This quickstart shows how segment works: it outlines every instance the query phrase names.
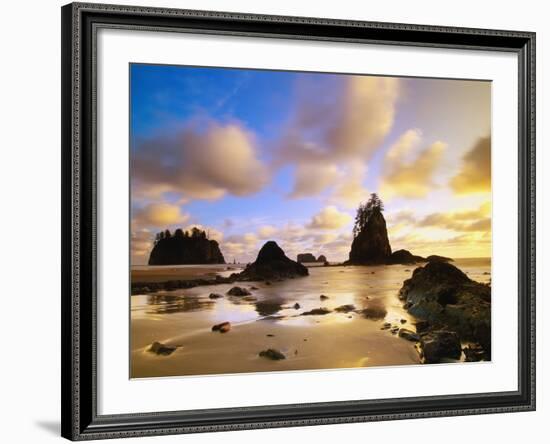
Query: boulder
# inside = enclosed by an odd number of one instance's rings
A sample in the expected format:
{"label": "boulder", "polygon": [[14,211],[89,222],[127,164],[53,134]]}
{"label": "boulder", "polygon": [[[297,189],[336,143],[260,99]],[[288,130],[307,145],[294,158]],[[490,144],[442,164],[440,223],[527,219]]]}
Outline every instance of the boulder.
{"label": "boulder", "polygon": [[303,265],[292,260],[287,257],[282,249],[273,241],[267,241],[260,250],[257,258],[254,263],[247,265],[244,271],[236,275],[231,275],[238,280],[257,280],[295,278],[293,277],[306,276],[309,274],[308,269]]}
{"label": "boulder", "polygon": [[392,252],[387,262],[389,264],[397,264],[408,265],[426,261],[426,259],[420,256],[413,255],[410,251],[402,249]]}
{"label": "boulder", "polygon": [[316,262],[316,259],[314,255],[310,253],[303,253],[297,255],[297,262],[302,263],[311,263]]}
{"label": "boulder", "polygon": [[273,349],[269,348],[271,349],[264,350],[259,353],[259,356],[262,357],[272,360],[281,360],[286,359],[285,355],[281,352],[279,350]]}
{"label": "boulder", "polygon": [[407,340],[414,342],[416,342],[420,340],[420,338],[418,334],[410,330],[405,328],[401,328],[398,332],[398,336]]}
{"label": "boulder", "polygon": [[171,354],[175,351],[177,347],[165,344],[155,341],[147,348],[147,351],[158,355],[162,355],[166,356]]}
{"label": "boulder", "polygon": [[435,326],[445,326],[447,330],[455,331],[463,339],[479,343],[490,356],[491,345],[491,290],[490,286],[473,281],[464,273],[456,267],[446,262],[436,261],[415,269],[411,278],[405,281],[399,293],[399,298],[405,301],[405,306],[409,312],[420,320],[424,320]]}
{"label": "boulder", "polygon": [[209,298],[212,299],[216,299],[223,298],[223,295],[222,295],[218,293],[210,293]]}
{"label": "boulder", "polygon": [[302,315],[325,315],[331,313],[331,309],[330,311],[329,309],[324,307],[319,307],[321,308],[316,308],[309,311],[307,311],[300,314]]}
{"label": "boulder", "polygon": [[226,322],[228,321],[217,324],[212,327],[212,331],[217,331],[221,333],[225,333],[231,330],[231,326],[230,322]]}
{"label": "boulder", "polygon": [[456,332],[439,330],[440,331],[434,331],[421,335],[420,340],[420,349],[422,358],[424,363],[438,363],[446,359],[459,359],[461,355],[461,346],[458,334]]}
{"label": "boulder", "polygon": [[373,304],[364,309],[359,311],[359,313],[363,315],[365,318],[375,320],[379,320],[384,319],[387,314],[387,311],[385,307],[381,305],[377,305]]}
{"label": "boulder", "polygon": [[244,287],[234,286],[236,287],[232,287],[227,293],[228,295],[235,296],[244,296],[251,295],[251,292],[245,288]]}
{"label": "boulder", "polygon": [[347,313],[355,310],[357,308],[352,304],[346,304],[335,308],[334,310],[337,312],[342,313]]}
{"label": "boulder", "polygon": [[317,259],[317,262],[324,263],[322,264],[326,264],[328,263],[327,259],[324,255],[320,255]]}
{"label": "boulder", "polygon": [[356,265],[365,265],[386,264],[392,253],[390,244],[388,238],[386,222],[382,213],[379,209],[375,209],[369,217],[364,227],[353,240],[347,264]]}

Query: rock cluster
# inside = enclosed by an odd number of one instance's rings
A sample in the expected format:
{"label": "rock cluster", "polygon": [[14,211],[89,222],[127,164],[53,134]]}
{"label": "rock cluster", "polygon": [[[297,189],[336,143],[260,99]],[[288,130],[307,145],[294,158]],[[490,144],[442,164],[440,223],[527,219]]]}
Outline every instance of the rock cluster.
{"label": "rock cluster", "polygon": [[456,350],[457,344],[460,352],[460,341],[470,341],[479,345],[483,350],[486,359],[490,359],[491,347],[491,290],[490,286],[473,281],[464,273],[456,267],[444,261],[434,261],[415,269],[411,278],[404,282],[399,294],[400,299],[404,301],[405,307],[409,312],[420,320],[417,324],[417,332],[420,332],[420,346],[426,362],[436,362],[436,354],[442,358],[454,358],[457,354]]}

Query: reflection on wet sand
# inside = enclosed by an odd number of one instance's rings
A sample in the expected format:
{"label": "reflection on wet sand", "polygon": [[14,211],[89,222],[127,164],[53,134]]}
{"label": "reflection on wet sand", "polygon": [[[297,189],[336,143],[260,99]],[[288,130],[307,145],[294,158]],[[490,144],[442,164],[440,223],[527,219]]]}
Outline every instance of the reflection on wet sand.
{"label": "reflection on wet sand", "polygon": [[[397,295],[403,281],[411,275],[410,267],[397,265],[375,267],[312,267],[309,277],[270,282],[251,282],[247,288],[251,294],[243,296],[227,296],[231,284],[213,285],[131,297],[131,376],[135,378],[146,377],[221,374],[251,372],[363,367],[370,366],[418,364],[419,357],[413,343],[397,335],[399,328],[404,327],[414,332],[416,319],[405,311]],[[461,265],[475,280],[489,281],[488,264]],[[229,323],[223,332],[212,330],[212,326]],[[156,349],[171,353],[153,353],[148,351],[156,341]],[[321,308],[326,309],[326,313],[302,315]],[[211,299],[212,292],[219,296]],[[281,352],[283,359],[269,357],[278,357]]]}

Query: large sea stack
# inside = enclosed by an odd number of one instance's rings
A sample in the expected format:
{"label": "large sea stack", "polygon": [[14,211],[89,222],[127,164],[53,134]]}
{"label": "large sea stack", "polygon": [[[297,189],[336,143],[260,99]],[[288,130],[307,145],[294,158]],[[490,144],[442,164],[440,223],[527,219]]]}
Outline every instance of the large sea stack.
{"label": "large sea stack", "polygon": [[273,241],[268,241],[263,245],[258,254],[256,261],[246,267],[244,271],[236,275],[237,279],[242,280],[265,280],[291,278],[308,275],[308,269],[303,265],[294,261],[287,257],[282,249]]}
{"label": "large sea stack", "polygon": [[217,241],[209,239],[204,231],[194,228],[189,232],[184,232],[180,229],[176,230],[173,235],[168,231],[158,234],[154,247],[150,255],[148,265],[173,265],[196,264],[225,264],[225,259],[221,252]]}
{"label": "large sea stack", "polygon": [[379,208],[374,208],[368,218],[366,223],[355,237],[352,243],[348,264],[361,265],[370,265],[387,264],[392,253],[387,233],[386,222]]}

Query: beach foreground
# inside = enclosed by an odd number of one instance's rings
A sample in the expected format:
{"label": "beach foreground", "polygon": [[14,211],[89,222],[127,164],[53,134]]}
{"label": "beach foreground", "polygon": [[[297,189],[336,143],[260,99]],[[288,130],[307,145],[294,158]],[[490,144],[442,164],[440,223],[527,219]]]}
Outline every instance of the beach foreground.
{"label": "beach foreground", "polygon": [[[384,265],[377,266],[309,267],[309,276],[272,282],[243,282],[238,285],[251,293],[242,297],[225,294],[235,285],[228,283],[131,296],[131,378],[220,374],[272,371],[328,369],[419,364],[420,359],[414,343],[399,335],[397,330],[405,328],[414,332],[416,319],[406,311],[398,297],[398,291],[414,269],[414,265]],[[238,270],[217,266],[181,267],[142,267],[134,273],[145,281],[188,279],[207,276],[226,276]],[[477,282],[490,282],[490,259],[458,259],[455,264]],[[285,359],[272,359],[274,355],[260,356],[260,352],[272,349],[282,353]],[[231,323],[226,332],[213,331],[211,327],[226,322]],[[161,352],[150,350],[155,341],[162,345]]]}

